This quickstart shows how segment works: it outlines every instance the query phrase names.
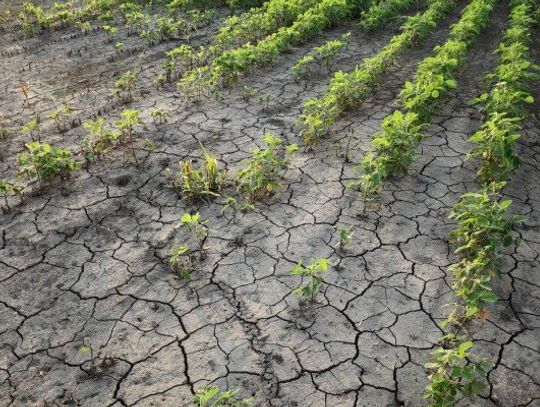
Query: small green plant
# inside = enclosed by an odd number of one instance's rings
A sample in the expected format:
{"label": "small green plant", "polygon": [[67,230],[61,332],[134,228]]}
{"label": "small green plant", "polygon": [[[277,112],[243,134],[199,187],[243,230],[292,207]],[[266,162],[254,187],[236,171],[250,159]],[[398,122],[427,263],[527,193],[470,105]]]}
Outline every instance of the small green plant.
{"label": "small green plant", "polygon": [[30,181],[36,179],[41,183],[46,183],[58,176],[63,178],[67,177],[69,173],[73,171],[79,167],[78,163],[73,160],[72,155],[70,151],[55,147],[45,143],[33,142],[25,145],[26,150],[17,155],[18,167],[18,174],[26,178]]}
{"label": "small green plant", "polygon": [[140,117],[140,111],[133,109],[124,109],[121,114],[121,119],[115,124],[120,133],[118,139],[123,143],[127,144],[131,155],[134,161],[137,166],[139,165],[134,146],[135,136],[137,135],[134,128],[138,125],[144,125],[144,123]]}
{"label": "small green plant", "polygon": [[47,118],[54,121],[58,130],[63,132],[66,128],[65,123],[68,119],[72,111],[73,113],[73,109],[68,103],[63,103],[60,107],[47,116]]}
{"label": "small green plant", "polygon": [[133,91],[138,74],[133,71],[129,70],[120,76],[120,77],[114,84],[114,95],[118,97],[120,101],[125,103],[130,102],[133,100],[132,90]]}
{"label": "small green plant", "polygon": [[199,250],[203,253],[205,252],[205,248],[204,244],[208,235],[208,227],[205,225],[206,221],[201,221],[201,217],[199,212],[192,215],[188,213],[184,213],[180,220],[180,224],[176,227],[181,227],[187,229],[191,235],[197,242]]}
{"label": "small green plant", "polygon": [[107,33],[108,40],[109,42],[113,42],[115,36],[118,32],[118,27],[110,25],[102,25],[103,30]]}
{"label": "small green plant", "polygon": [[108,148],[112,147],[119,136],[119,134],[106,129],[103,117],[96,120],[88,120],[83,123],[83,128],[88,131],[88,135],[83,138],[82,145],[83,154],[87,160],[92,160],[101,158],[104,153]]}
{"label": "small green plant", "polygon": [[240,212],[247,212],[253,210],[255,210],[255,206],[247,202],[239,203],[237,199],[233,197],[228,197],[221,211],[223,215],[228,209],[231,209],[235,214],[239,211]]}
{"label": "small green plant", "polygon": [[457,401],[462,397],[477,393],[484,388],[483,378],[488,368],[488,363],[482,360],[476,361],[468,361],[470,351],[473,346],[472,341],[463,341],[447,349],[440,347],[433,352],[433,359],[425,366],[433,372],[429,378],[430,382],[423,397],[428,399],[431,407],[448,407],[455,406]]}
{"label": "small green plant", "polygon": [[165,174],[169,181],[169,186],[174,189],[182,192],[185,199],[192,200],[208,200],[218,196],[221,189],[224,178],[223,173],[220,169],[216,157],[209,153],[201,144],[203,152],[203,164],[201,169],[194,168],[192,161],[188,160],[180,162],[180,171],[177,173],[167,170]]}
{"label": "small green plant", "polygon": [[348,226],[350,227],[345,227],[341,228],[338,230],[339,242],[338,247],[341,251],[345,250],[347,246],[349,246],[352,241],[353,233],[353,226]]}
{"label": "small green plant", "polygon": [[196,407],[248,407],[252,404],[252,399],[240,399],[236,397],[238,390],[219,391],[218,387],[212,386],[208,386],[196,393],[192,401]]}
{"label": "small green plant", "polygon": [[194,267],[193,265],[194,263],[193,254],[189,246],[185,245],[180,245],[182,246],[175,247],[170,251],[171,256],[169,260],[169,263],[174,270],[178,272],[181,278],[187,283],[191,281],[191,273]]}
{"label": "small green plant", "polygon": [[263,139],[266,148],[253,150],[250,157],[247,161],[245,168],[240,171],[238,175],[238,189],[240,193],[245,194],[250,202],[276,191],[280,186],[280,180],[282,173],[289,165],[289,158],[296,152],[298,148],[297,144],[290,144],[283,149],[281,139],[275,135],[267,134]]}
{"label": "small green plant", "polygon": [[329,260],[324,258],[316,260],[312,260],[306,268],[301,261],[290,271],[290,275],[306,277],[309,281],[296,287],[293,291],[293,293],[306,297],[310,297],[311,301],[313,301],[315,296],[319,291],[321,286],[324,282],[322,275],[328,271],[329,265]]}
{"label": "small green plant", "polygon": [[22,127],[21,131],[23,135],[29,135],[32,141],[41,141],[41,137],[42,129],[40,123],[41,121],[39,115],[36,114],[34,118],[28,122]]}
{"label": "small green plant", "polygon": [[167,123],[168,118],[171,116],[171,112],[168,110],[161,108],[156,108],[151,111],[150,114],[152,118],[154,123],[157,124],[157,123],[162,124]]}
{"label": "small green plant", "polygon": [[21,192],[25,188],[20,185],[12,183],[6,179],[0,179],[0,194],[2,194],[4,198],[4,203],[7,210],[8,211],[12,210],[9,205],[8,198],[11,195],[18,195],[22,202]]}

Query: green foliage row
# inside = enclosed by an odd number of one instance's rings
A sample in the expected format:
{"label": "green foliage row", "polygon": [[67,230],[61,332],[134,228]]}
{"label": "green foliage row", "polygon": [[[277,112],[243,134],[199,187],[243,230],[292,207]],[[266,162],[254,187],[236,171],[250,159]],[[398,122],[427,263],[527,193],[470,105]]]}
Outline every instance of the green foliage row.
{"label": "green foliage row", "polygon": [[531,40],[531,31],[534,25],[533,12],[533,2],[525,0],[514,0],[509,22],[509,28],[505,33],[503,41],[496,51],[499,55],[499,61],[495,71],[488,75],[489,90],[474,101],[482,104],[486,117],[481,129],[469,139],[475,146],[468,158],[481,158],[478,174],[483,182],[506,181],[520,164],[521,160],[513,148],[520,137],[521,123],[523,119],[527,114],[524,106],[535,101],[529,90],[529,82],[533,79],[539,79],[537,72],[540,68],[532,63],[529,47]]}
{"label": "green foliage row", "polygon": [[375,30],[381,28],[388,22],[396,19],[403,15],[406,10],[417,2],[417,0],[385,0],[381,2],[373,4],[369,9],[362,12],[361,21],[359,25],[362,29]]}
{"label": "green foliage row", "polygon": [[451,89],[455,89],[457,85],[453,77],[455,73],[464,62],[470,47],[481,32],[488,24],[495,0],[472,0],[465,8],[459,21],[453,25],[447,41],[442,45],[435,48],[436,54],[423,60],[418,67],[414,80],[406,82],[400,94],[401,102],[405,112],[397,110],[384,119],[382,131],[372,139],[372,152],[365,156],[358,168],[362,175],[352,186],[360,188],[366,196],[376,195],[380,190],[382,181],[391,175],[405,172],[415,156],[415,150],[422,139],[421,129],[430,122],[432,111],[441,103],[443,98]]}
{"label": "green foliage row", "polygon": [[[292,24],[299,16],[317,3],[315,0],[269,0],[260,7],[252,9],[240,15],[234,15],[227,18],[218,32],[213,38],[210,46],[201,46],[197,48],[184,44],[168,52],[165,67],[167,80],[171,80],[177,70],[193,69],[207,64],[228,49],[233,49],[248,43],[256,43],[261,39],[282,27]],[[194,78],[194,71],[186,73],[187,78]]]}
{"label": "green foliage row", "polygon": [[[304,129],[302,134],[306,143],[313,144],[327,133],[331,127],[345,111],[360,105],[365,98],[380,82],[380,77],[405,49],[426,38],[439,21],[455,7],[457,1],[449,0],[437,0],[432,2],[426,11],[407,18],[406,22],[401,27],[402,33],[396,36],[375,56],[364,60],[362,64],[356,66],[350,74],[340,71],[336,72],[325,93],[322,97],[309,100],[304,107],[302,122]],[[369,18],[369,14],[364,14],[364,18]]]}
{"label": "green foliage row", "polygon": [[[283,27],[254,45],[249,43],[239,48],[225,51],[209,65],[190,72],[178,83],[179,88],[185,92],[190,89],[193,83],[199,84],[209,93],[221,85],[233,82],[240,76],[259,66],[272,63],[278,54],[285,51],[294,45],[300,43],[313,37],[350,16],[358,5],[358,0],[323,0],[305,12],[289,27]],[[198,85],[196,92],[201,93]]]}
{"label": "green foliage row", "polygon": [[[498,299],[491,286],[491,281],[494,276],[500,277],[502,271],[501,248],[519,244],[519,238],[513,231],[514,227],[525,219],[521,216],[509,214],[509,210],[512,200],[502,199],[501,192],[510,176],[521,161],[514,151],[514,146],[518,138],[519,124],[525,115],[524,105],[533,101],[527,86],[529,80],[537,77],[534,71],[538,69],[530,60],[529,49],[531,29],[534,25],[533,13],[535,3],[529,0],[512,0],[509,26],[497,51],[500,57],[495,71],[487,76],[489,90],[473,102],[481,103],[487,116],[480,131],[473,135],[469,140],[476,145],[469,157],[483,160],[477,176],[484,183],[480,191],[464,194],[453,207],[450,217],[458,223],[449,236],[450,241],[457,245],[456,253],[461,255],[461,260],[449,268],[454,278],[453,291],[460,300],[443,324],[443,328],[460,329],[465,321],[486,315],[485,307]],[[453,406],[459,397],[477,393],[484,388],[483,377],[486,373],[488,365],[485,361],[471,360],[467,363],[468,351],[474,344],[470,341],[437,348],[430,363],[426,367],[432,370],[425,395],[434,407]]]}

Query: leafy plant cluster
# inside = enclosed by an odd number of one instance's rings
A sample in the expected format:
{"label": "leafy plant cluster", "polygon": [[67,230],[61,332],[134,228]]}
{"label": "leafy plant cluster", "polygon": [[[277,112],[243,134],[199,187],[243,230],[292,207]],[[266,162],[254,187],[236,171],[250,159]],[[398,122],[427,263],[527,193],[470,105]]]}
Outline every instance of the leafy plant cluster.
{"label": "leafy plant cluster", "polygon": [[141,134],[138,128],[145,125],[144,121],[140,118],[140,111],[133,109],[125,109],[120,113],[120,118],[114,125],[114,129],[111,130],[107,129],[103,117],[96,120],[89,119],[82,126],[89,132],[83,139],[81,143],[82,154],[89,161],[101,158],[107,150],[120,146],[125,146],[129,151],[132,160],[138,165],[139,163],[135,150],[135,143]]}
{"label": "leafy plant cluster", "polygon": [[38,181],[41,185],[49,182],[56,177],[66,178],[68,174],[78,168],[79,164],[74,160],[71,151],[52,146],[49,144],[35,141],[25,145],[25,150],[17,155],[17,160],[18,168],[17,172],[19,176],[25,178],[30,182]]}
{"label": "leafy plant cluster", "polygon": [[358,25],[364,29],[375,30],[381,28],[388,22],[399,18],[406,10],[417,2],[417,0],[385,0],[371,5],[368,10],[363,11],[361,15],[361,21]]}
{"label": "leafy plant cluster", "polygon": [[508,179],[520,164],[521,160],[513,148],[520,137],[521,123],[527,113],[524,106],[535,101],[529,90],[529,82],[533,79],[539,79],[537,72],[540,68],[532,63],[529,47],[531,40],[531,31],[534,25],[533,12],[533,2],[525,0],[514,0],[509,22],[509,28],[505,33],[503,41],[496,51],[499,55],[499,61],[495,71],[488,76],[489,90],[474,101],[482,104],[486,117],[480,130],[469,139],[475,146],[469,157],[482,159],[478,174],[483,182],[503,181]]}
{"label": "leafy plant cluster", "polygon": [[423,60],[420,64],[412,82],[406,82],[400,94],[405,113],[398,110],[384,119],[382,132],[376,135],[372,141],[372,152],[366,155],[358,167],[361,174],[360,180],[351,185],[358,187],[367,195],[374,195],[379,192],[382,181],[389,176],[398,173],[404,173],[414,158],[416,148],[422,139],[421,128],[430,122],[431,113],[449,91],[458,86],[452,76],[463,63],[469,49],[473,42],[488,23],[490,15],[494,5],[495,0],[474,0],[465,7],[459,21],[453,25],[448,40],[441,46],[435,48],[436,54]]}
{"label": "leafy plant cluster", "polygon": [[445,338],[445,345],[435,348],[431,361],[425,366],[433,372],[428,376],[429,382],[423,397],[430,400],[429,407],[451,407],[456,405],[457,400],[462,397],[470,396],[478,393],[485,388],[484,380],[489,364],[484,360],[471,357],[470,352],[474,345],[472,341],[451,335],[450,338]]}
{"label": "leafy plant cluster", "polygon": [[311,67],[317,66],[323,66],[329,71],[330,65],[349,44],[351,34],[350,32],[341,36],[341,40],[330,40],[318,47],[314,47],[312,52],[299,59],[292,67],[295,77],[300,78],[304,76],[308,72]]}
{"label": "leafy plant cluster", "polygon": [[216,386],[207,386],[196,394],[193,399],[193,402],[196,407],[248,407],[252,405],[252,399],[240,399],[236,396],[239,390],[220,391]]}
{"label": "leafy plant cluster", "polygon": [[277,190],[280,186],[280,180],[282,173],[289,165],[289,158],[297,151],[298,147],[295,143],[282,147],[282,142],[280,138],[271,134],[266,134],[263,139],[265,147],[261,149],[256,149],[251,152],[251,157],[247,160],[244,168],[239,172],[237,177],[238,185],[238,191],[247,197],[250,202],[267,195]]}
{"label": "leafy plant cluster", "polygon": [[[327,134],[331,127],[345,111],[360,105],[365,98],[380,82],[380,77],[404,50],[426,38],[439,21],[455,7],[457,1],[451,0],[436,0],[431,2],[426,11],[407,18],[406,22],[401,27],[401,34],[393,37],[390,42],[375,56],[364,60],[362,64],[356,66],[352,72],[348,73],[341,71],[336,72],[325,93],[322,97],[309,100],[305,103],[301,122],[303,127],[302,136],[307,144],[312,144]],[[364,14],[364,18],[368,18],[369,14]]]}

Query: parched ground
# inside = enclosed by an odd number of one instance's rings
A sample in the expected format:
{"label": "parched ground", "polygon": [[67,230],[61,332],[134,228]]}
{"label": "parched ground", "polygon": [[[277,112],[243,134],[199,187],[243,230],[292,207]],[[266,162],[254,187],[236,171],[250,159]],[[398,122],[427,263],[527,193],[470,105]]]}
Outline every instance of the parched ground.
{"label": "parched ground", "polygon": [[[387,113],[396,108],[396,96],[421,59],[446,38],[449,24],[457,19],[459,9],[420,47],[410,50],[392,67],[380,89],[358,110],[339,122],[334,133],[314,149],[299,152],[285,175],[282,190],[247,214],[222,213],[224,197],[209,205],[189,206],[165,186],[164,170],[183,159],[200,157],[200,140],[233,175],[266,132],[278,134],[289,142],[299,141],[295,123],[305,101],[322,93],[330,76],[321,71],[302,83],[295,82],[290,67],[316,43],[297,48],[224,92],[221,100],[186,106],[172,84],[158,91],[152,84],[164,60],[164,51],[182,42],[176,41],[149,48],[136,37],[124,37],[127,51],[119,56],[100,30],[83,35],[72,28],[23,40],[8,26],[0,35],[0,109],[10,133],[0,144],[0,173],[14,177],[15,155],[28,140],[16,129],[31,118],[31,109],[22,106],[18,81],[30,81],[30,106],[45,115],[66,99],[78,109],[73,115],[74,128],[60,134],[52,124],[46,126],[44,141],[74,149],[85,134],[79,123],[98,113],[112,123],[122,110],[109,95],[115,79],[128,68],[140,70],[139,86],[129,107],[140,109],[149,125],[144,135],[155,143],[155,150],[139,149],[142,167],[129,166],[120,151],[29,197],[9,214],[0,215],[0,406],[80,405],[85,406],[190,406],[193,393],[211,382],[222,389],[238,388],[242,397],[254,396],[256,406],[421,406],[426,380],[424,365],[442,332],[438,325],[454,300],[447,268],[456,259],[447,243],[449,209],[463,192],[476,188],[474,162],[464,161],[468,137],[478,128],[480,115],[466,103],[482,90],[482,77],[494,66],[494,51],[505,25],[507,5],[498,7],[490,25],[473,49],[457,80],[460,86],[435,116],[410,175],[388,182],[378,207],[365,212],[356,193],[344,187],[355,175],[353,169]],[[479,352],[493,363],[483,396],[461,404],[469,406],[540,406],[540,125],[534,118],[527,121],[519,147],[524,163],[506,190],[516,212],[527,214],[527,221],[517,230],[524,242],[505,257],[505,275],[495,283],[500,300],[490,308],[488,317],[469,326]],[[175,226],[184,211],[200,211],[210,227],[209,252],[188,285],[168,267],[168,249],[188,239]],[[314,304],[303,304],[290,291],[299,281],[288,273],[296,261],[329,256],[333,265],[324,288]],[[349,69],[363,58],[375,54],[398,31],[395,27],[379,33],[361,33],[351,24],[326,33],[316,44],[353,29],[352,45],[334,68]],[[353,242],[345,252],[337,251],[337,228],[350,225],[355,227]],[[244,85],[272,95],[269,106],[241,98]],[[169,124],[154,126],[148,114],[155,106],[173,110]],[[218,26],[218,22],[192,39],[203,43]],[[352,164],[341,157],[350,133]],[[535,58],[540,59],[540,32],[535,31]],[[80,351],[84,345],[92,347],[92,353]]]}

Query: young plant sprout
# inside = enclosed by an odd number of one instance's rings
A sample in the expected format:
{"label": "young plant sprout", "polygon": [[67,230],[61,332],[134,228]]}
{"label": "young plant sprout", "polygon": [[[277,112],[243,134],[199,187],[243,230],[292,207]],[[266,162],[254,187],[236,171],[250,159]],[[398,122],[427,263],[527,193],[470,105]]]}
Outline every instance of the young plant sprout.
{"label": "young plant sprout", "polygon": [[329,263],[329,259],[323,258],[316,260],[312,260],[306,268],[301,261],[290,271],[290,275],[306,277],[309,280],[305,283],[301,284],[292,291],[294,293],[306,297],[310,297],[311,301],[313,301],[315,296],[319,291],[321,286],[324,282],[322,275],[328,271]]}
{"label": "young plant sprout", "polygon": [[47,118],[54,121],[58,130],[63,132],[66,128],[64,126],[65,122],[68,118],[73,109],[69,104],[63,103],[60,107],[47,116]]}
{"label": "young plant sprout", "polygon": [[187,230],[191,235],[193,239],[197,241],[198,247],[202,254],[205,252],[205,248],[204,244],[208,235],[208,227],[205,225],[206,221],[201,221],[201,217],[199,212],[192,215],[188,213],[184,213],[180,220],[180,224],[176,227],[181,227]]}
{"label": "young plant sprout", "polygon": [[193,262],[192,253],[188,245],[182,245],[181,246],[175,247],[170,252],[171,256],[169,260],[169,263],[174,270],[178,272],[182,279],[187,283],[191,281],[191,273],[193,269]]}
{"label": "young plant sprout", "polygon": [[25,135],[29,135],[32,141],[41,141],[41,137],[42,129],[40,125],[40,119],[39,115],[35,115],[35,117],[24,125],[21,130],[22,134]]}
{"label": "young plant sprout", "polygon": [[349,244],[351,243],[353,235],[353,226],[351,226],[344,228],[340,228],[338,232],[339,234],[339,244],[338,246],[339,250],[344,251]]}
{"label": "young plant sprout", "polygon": [[121,114],[121,118],[116,124],[117,129],[120,131],[119,137],[120,141],[128,145],[131,155],[137,167],[139,164],[135,151],[134,146],[134,137],[136,136],[135,127],[138,125],[144,125],[144,123],[140,117],[140,111],[133,109],[124,109]]}
{"label": "young plant sprout", "polygon": [[195,394],[193,400],[195,407],[250,407],[253,399],[238,399],[236,396],[239,390],[220,391],[216,386],[208,386]]}
{"label": "young plant sprout", "polygon": [[136,72],[129,70],[120,76],[120,78],[114,83],[114,95],[118,97],[123,103],[131,102],[133,99],[132,91],[133,91],[137,77],[138,76]]}
{"label": "young plant sprout", "polygon": [[150,114],[152,118],[154,123],[157,124],[157,123],[162,124],[167,123],[168,119],[171,115],[170,111],[165,109],[160,108],[156,108],[151,111]]}
{"label": "young plant sprout", "polygon": [[4,198],[4,204],[8,212],[11,210],[8,200],[8,196],[13,195],[18,195],[22,202],[21,193],[24,187],[20,185],[12,183],[6,179],[0,179],[0,194],[2,194]]}

